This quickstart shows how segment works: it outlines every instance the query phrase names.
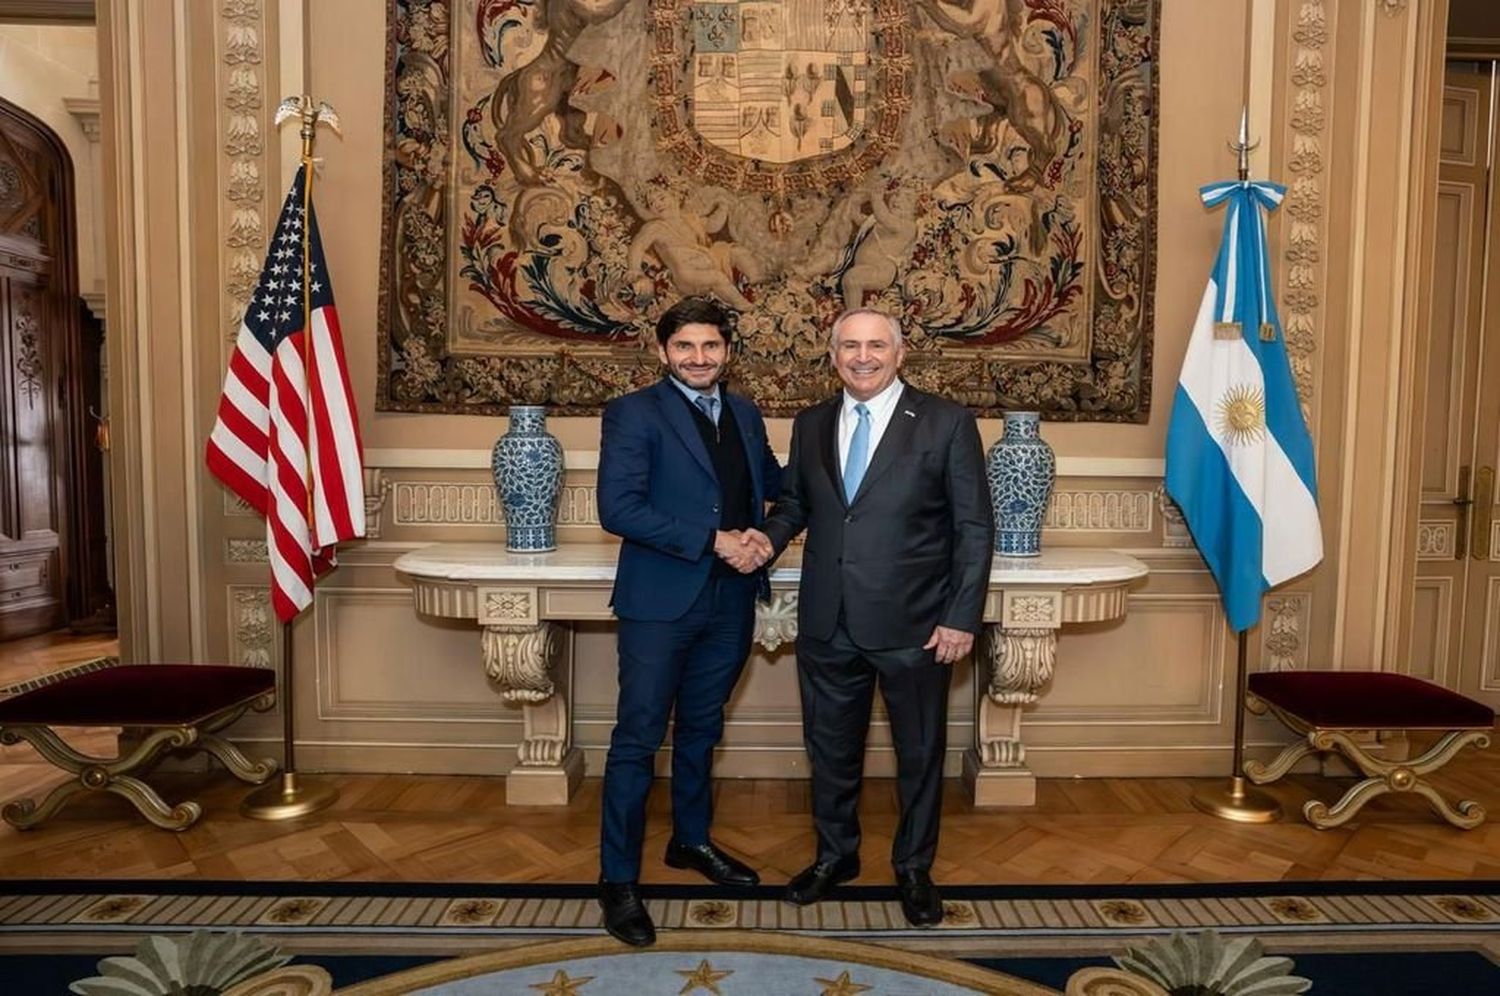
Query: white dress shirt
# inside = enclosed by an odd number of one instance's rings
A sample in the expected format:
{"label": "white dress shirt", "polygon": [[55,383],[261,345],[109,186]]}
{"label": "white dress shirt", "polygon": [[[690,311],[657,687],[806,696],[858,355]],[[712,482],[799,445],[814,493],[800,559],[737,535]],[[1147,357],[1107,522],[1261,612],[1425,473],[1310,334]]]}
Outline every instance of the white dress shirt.
{"label": "white dress shirt", "polygon": [[[864,403],[870,412],[870,434],[868,459],[872,462],[880,442],[896,410],[904,385],[898,377],[877,395]],[[842,474],[846,463],[853,433],[858,422],[858,416],[854,409],[859,401],[850,395],[846,389],[843,394],[838,435],[838,454],[840,473]]]}

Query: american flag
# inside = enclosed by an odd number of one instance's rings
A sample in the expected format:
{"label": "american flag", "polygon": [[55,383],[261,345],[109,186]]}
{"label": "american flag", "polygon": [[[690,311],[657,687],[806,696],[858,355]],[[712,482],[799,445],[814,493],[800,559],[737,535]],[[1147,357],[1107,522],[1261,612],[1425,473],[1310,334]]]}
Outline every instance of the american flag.
{"label": "american flag", "polygon": [[[272,602],[279,620],[289,621],[311,602],[314,580],[335,566],[335,543],[365,535],[362,454],[355,403],[349,384],[340,329],[314,213],[303,208],[306,165],[299,170],[283,206],[259,281],[246,307],[206,454],[208,469],[236,495],[265,516],[272,577]],[[311,337],[304,334],[303,237],[308,237]]]}

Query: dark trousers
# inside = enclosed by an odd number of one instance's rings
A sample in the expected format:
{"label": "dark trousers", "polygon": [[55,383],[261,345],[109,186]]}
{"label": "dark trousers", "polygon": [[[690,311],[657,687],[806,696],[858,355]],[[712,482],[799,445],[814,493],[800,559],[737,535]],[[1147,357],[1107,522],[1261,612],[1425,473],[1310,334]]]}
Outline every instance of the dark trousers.
{"label": "dark trousers", "polygon": [[653,779],[655,753],[663,742],[669,717],[675,712],[671,780],[674,838],[688,845],[707,843],[712,807],[710,776],[713,751],[722,736],[725,706],[743,668],[752,640],[756,582],[752,576],[712,577],[685,616],[670,622],[619,620],[618,627],[619,686],[616,719],[605,766],[601,832],[601,877],[608,882],[638,881],[648,799]]}
{"label": "dark trousers", "polygon": [[939,834],[950,666],[936,663],[933,651],[917,648],[871,651],[856,647],[841,621],[828,641],[799,637],[796,645],[805,742],[812,771],[812,805],[818,841],[817,861],[828,862],[857,856],[861,837],[857,808],[861,785],[866,741],[877,678],[889,718],[896,755],[901,812],[892,847],[892,863],[897,872],[931,869]]}

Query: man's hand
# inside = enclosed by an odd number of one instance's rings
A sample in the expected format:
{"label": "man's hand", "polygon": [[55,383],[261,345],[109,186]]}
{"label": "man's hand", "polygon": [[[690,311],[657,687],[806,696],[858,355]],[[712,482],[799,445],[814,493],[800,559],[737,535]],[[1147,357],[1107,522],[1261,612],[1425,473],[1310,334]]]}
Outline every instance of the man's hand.
{"label": "man's hand", "polygon": [[758,543],[746,539],[740,531],[717,530],[715,535],[714,552],[734,569],[743,573],[751,573],[765,563],[769,556],[761,556],[761,547]]}
{"label": "man's hand", "polygon": [[973,634],[963,631],[939,625],[935,629],[923,649],[935,650],[936,662],[947,664],[955,663],[972,650],[974,641]]}
{"label": "man's hand", "polygon": [[757,566],[767,563],[775,556],[774,546],[768,536],[756,528],[750,527],[741,532],[741,542],[747,550],[751,550],[758,561]]}

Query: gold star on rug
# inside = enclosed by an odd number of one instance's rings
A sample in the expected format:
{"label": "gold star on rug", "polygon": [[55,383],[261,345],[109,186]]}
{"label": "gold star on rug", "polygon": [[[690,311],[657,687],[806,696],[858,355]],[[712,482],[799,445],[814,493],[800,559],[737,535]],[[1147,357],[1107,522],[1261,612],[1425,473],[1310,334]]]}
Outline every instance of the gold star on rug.
{"label": "gold star on rug", "polygon": [[819,996],[851,996],[872,989],[872,986],[860,984],[851,981],[849,972],[845,969],[837,979],[832,980],[815,977],[814,981],[824,987]]}
{"label": "gold star on rug", "polygon": [[559,968],[549,982],[531,984],[529,988],[541,991],[542,996],[577,996],[579,989],[595,977],[570,978],[566,972]]}
{"label": "gold star on rug", "polygon": [[675,972],[686,979],[684,987],[679,991],[679,996],[691,993],[701,988],[716,996],[722,996],[722,992],[716,983],[733,974],[733,970],[715,971],[707,960],[702,960],[696,969],[688,970],[679,969]]}

